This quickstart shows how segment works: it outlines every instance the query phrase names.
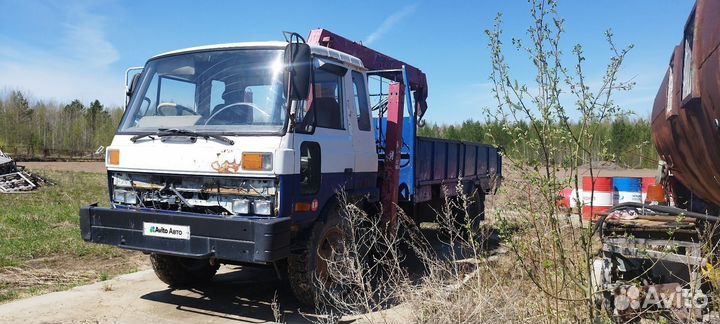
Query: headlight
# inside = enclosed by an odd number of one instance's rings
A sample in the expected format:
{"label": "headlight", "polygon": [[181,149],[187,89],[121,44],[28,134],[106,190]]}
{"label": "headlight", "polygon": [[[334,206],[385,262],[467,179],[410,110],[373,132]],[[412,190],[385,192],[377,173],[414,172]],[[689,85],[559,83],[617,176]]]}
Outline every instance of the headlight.
{"label": "headlight", "polygon": [[126,202],[126,191],[122,190],[114,190],[113,195],[113,201],[116,203],[120,203],[122,204]]}
{"label": "headlight", "polygon": [[126,192],[125,201],[126,204],[135,205],[139,202],[138,201],[137,196],[135,192]]}
{"label": "headlight", "polygon": [[249,212],[249,204],[250,206],[249,200],[245,199],[234,199],[232,203],[232,207],[233,213],[238,214],[248,214]]}
{"label": "headlight", "polygon": [[271,201],[267,200],[256,200],[253,202],[254,212],[255,214],[262,215],[271,215],[272,213],[272,205]]}
{"label": "headlight", "polygon": [[115,203],[122,204],[136,205],[138,202],[138,198],[136,193],[131,191],[121,190],[114,190],[113,195],[113,200]]}

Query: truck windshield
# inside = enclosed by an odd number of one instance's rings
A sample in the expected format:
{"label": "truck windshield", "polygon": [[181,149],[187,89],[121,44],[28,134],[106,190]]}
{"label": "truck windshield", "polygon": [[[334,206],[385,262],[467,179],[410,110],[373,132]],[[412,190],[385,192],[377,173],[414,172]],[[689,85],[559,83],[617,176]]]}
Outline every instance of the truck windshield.
{"label": "truck windshield", "polygon": [[282,62],[283,50],[245,49],[237,50],[209,51],[177,55],[152,60],[147,63],[119,130],[120,133],[136,133],[155,132],[159,129],[181,129],[195,132],[233,134],[276,134],[283,130],[286,117]]}

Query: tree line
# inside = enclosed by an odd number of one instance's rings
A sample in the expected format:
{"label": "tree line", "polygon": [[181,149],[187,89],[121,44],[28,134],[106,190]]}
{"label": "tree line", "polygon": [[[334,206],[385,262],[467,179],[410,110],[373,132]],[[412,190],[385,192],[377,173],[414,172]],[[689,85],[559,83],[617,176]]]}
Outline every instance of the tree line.
{"label": "tree line", "polygon": [[[593,147],[594,152],[585,152],[587,163],[591,159],[595,162],[612,162],[621,167],[634,168],[653,168],[657,165],[658,157],[653,144],[651,124],[647,119],[634,119],[625,116],[609,121],[598,123],[598,130],[595,135],[596,143]],[[528,139],[523,136],[534,136],[528,123],[522,121],[510,123],[502,120],[489,122],[467,120],[459,124],[450,125],[429,123],[424,127],[418,129],[418,136],[435,137],[474,142],[489,143],[502,146],[510,158],[530,160],[539,159],[540,152],[533,152],[526,143]],[[554,157],[557,162],[563,163],[573,152],[565,152]],[[582,126],[578,123],[570,122],[570,128],[576,131]]]}
{"label": "tree line", "polygon": [[116,107],[106,107],[98,100],[94,100],[86,105],[79,100],[74,100],[68,104],[40,101],[30,102],[25,94],[20,91],[11,91],[4,96],[0,98],[0,149],[16,157],[29,158],[72,158],[93,157],[93,153],[101,146],[109,145],[123,114],[123,109]]}
{"label": "tree line", "polygon": [[[16,156],[28,158],[79,157],[90,157],[101,146],[109,145],[122,117],[123,111],[120,107],[105,107],[99,100],[95,100],[86,105],[79,100],[74,100],[68,104],[39,101],[31,103],[21,91],[12,91],[0,99],[0,149]],[[601,123],[597,133],[598,145],[594,146],[596,152],[588,152],[586,156],[593,156],[593,159],[614,162],[623,167],[654,167],[657,162],[657,155],[652,143],[650,122],[645,119],[634,119],[624,117]],[[473,120],[467,120],[459,124],[447,125],[430,123],[417,131],[419,136],[435,137],[475,142],[490,143],[503,146],[508,155],[513,158],[532,159],[538,158],[539,153],[531,151],[522,136],[517,135],[517,129],[524,129],[529,130],[529,125],[523,121],[515,123],[516,129],[511,131],[508,127],[507,121],[482,122]],[[560,161],[567,157],[560,155],[555,158]],[[572,124],[572,128],[579,128],[580,124]],[[533,132],[523,132],[531,137]]]}

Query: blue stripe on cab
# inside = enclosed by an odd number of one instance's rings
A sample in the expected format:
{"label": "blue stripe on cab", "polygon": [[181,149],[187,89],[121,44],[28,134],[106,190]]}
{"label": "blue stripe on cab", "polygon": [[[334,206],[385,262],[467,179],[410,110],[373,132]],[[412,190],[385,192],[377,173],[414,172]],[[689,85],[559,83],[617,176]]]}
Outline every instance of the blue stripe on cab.
{"label": "blue stripe on cab", "polygon": [[[292,224],[302,224],[314,221],[339,190],[345,189],[351,195],[363,195],[368,194],[372,196],[377,196],[377,172],[362,172],[348,173],[338,172],[336,173],[323,173],[321,176],[321,183],[319,191],[314,194],[304,195],[300,193],[300,175],[295,174],[291,175],[279,175],[280,184],[279,187],[281,204],[279,207],[279,217],[292,217]],[[296,203],[301,202],[312,203],[314,199],[318,199],[318,210],[313,212],[294,212],[293,207]]]}

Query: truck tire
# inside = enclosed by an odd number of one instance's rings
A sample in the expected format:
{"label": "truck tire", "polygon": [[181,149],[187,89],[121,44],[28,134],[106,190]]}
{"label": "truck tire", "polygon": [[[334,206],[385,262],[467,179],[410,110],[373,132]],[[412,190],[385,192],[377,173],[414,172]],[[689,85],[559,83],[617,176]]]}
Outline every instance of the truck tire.
{"label": "truck tire", "polygon": [[462,231],[464,236],[468,237],[479,234],[481,227],[481,223],[485,218],[485,194],[478,190],[477,189],[472,196],[467,197],[471,200],[467,208],[467,214],[470,218],[470,224],[468,224],[468,219],[466,219],[466,210],[457,210],[455,217],[456,224]]}
{"label": "truck tire", "polygon": [[220,264],[213,266],[208,259],[196,259],[173,256],[152,253],[150,257],[153,269],[159,279],[172,287],[191,286],[197,284],[203,284],[209,282],[215,274]]}
{"label": "truck tire", "polygon": [[338,206],[332,206],[327,213],[327,217],[323,220],[316,220],[305,243],[305,248],[302,252],[288,256],[288,276],[290,285],[294,295],[301,303],[307,306],[318,306],[322,301],[322,295],[327,292],[317,281],[325,281],[326,287],[328,283],[327,272],[327,265],[324,259],[334,259],[333,251],[341,249],[345,238],[345,231],[341,224],[342,220]]}

